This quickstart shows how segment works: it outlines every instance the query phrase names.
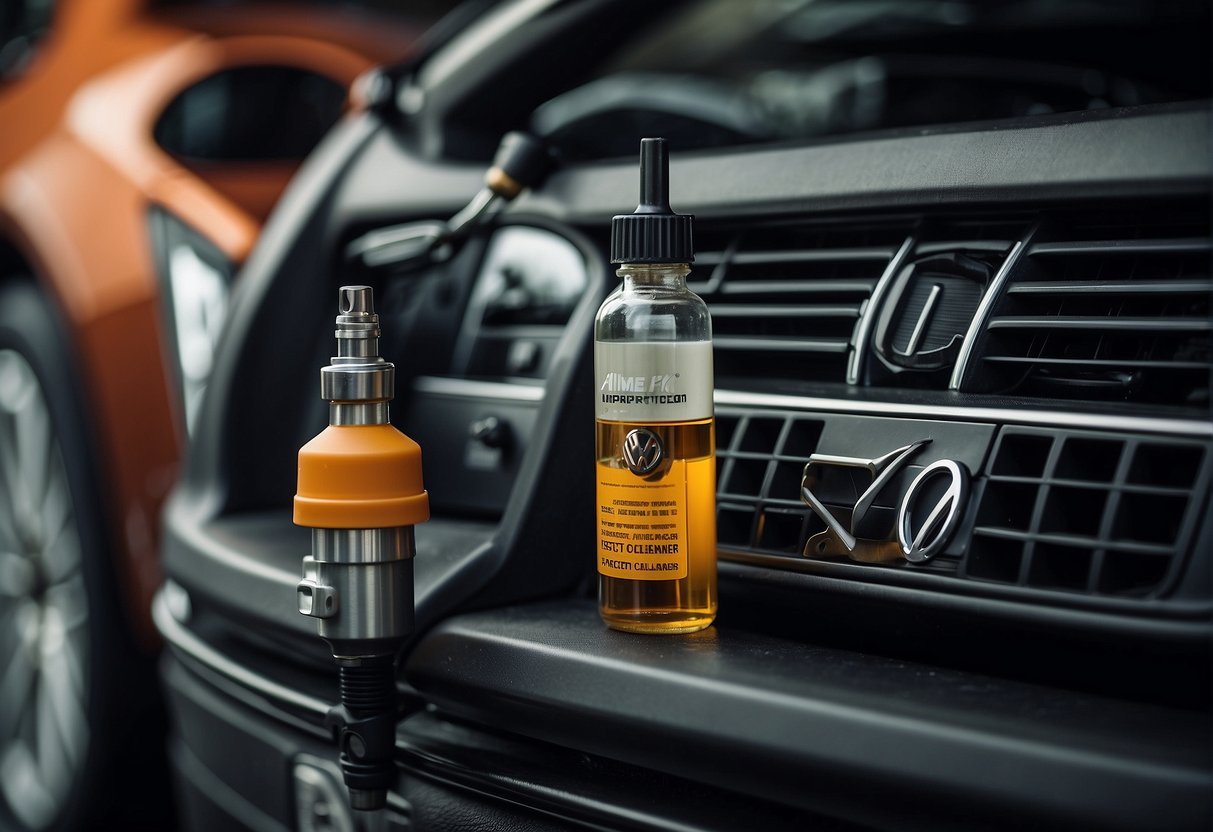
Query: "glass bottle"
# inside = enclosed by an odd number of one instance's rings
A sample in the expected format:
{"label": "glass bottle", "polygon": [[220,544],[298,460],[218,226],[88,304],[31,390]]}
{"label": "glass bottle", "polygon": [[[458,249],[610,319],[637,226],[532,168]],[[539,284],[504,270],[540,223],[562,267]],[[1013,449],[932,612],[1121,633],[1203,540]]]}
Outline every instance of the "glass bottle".
{"label": "glass bottle", "polygon": [[705,303],[685,285],[692,258],[690,216],[674,214],[668,206],[668,161],[664,139],[644,139],[641,152],[641,203],[635,214],[616,217],[612,224],[612,261],[620,264],[621,285],[603,302],[595,322],[597,498],[597,551],[600,614],[611,628],[641,633],[684,633],[709,627],[716,615],[715,472],[711,320]]}

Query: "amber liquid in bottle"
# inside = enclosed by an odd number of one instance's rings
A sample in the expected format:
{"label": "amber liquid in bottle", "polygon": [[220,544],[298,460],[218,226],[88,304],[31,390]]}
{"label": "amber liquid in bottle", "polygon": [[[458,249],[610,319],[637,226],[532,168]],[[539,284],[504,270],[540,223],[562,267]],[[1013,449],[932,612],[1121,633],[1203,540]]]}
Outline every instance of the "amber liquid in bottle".
{"label": "amber liquid in bottle", "polygon": [[701,630],[713,622],[717,609],[714,420],[710,418],[695,421],[639,424],[596,420],[596,452],[598,466],[624,468],[620,449],[626,436],[633,428],[644,427],[659,434],[671,462],[685,462],[688,564],[686,578],[665,580],[638,580],[599,575],[599,600],[601,617],[613,629],[642,633],[686,633]]}
{"label": "amber liquid in bottle", "polygon": [[717,609],[713,371],[710,314],[704,301],[686,286],[693,254],[691,216],[674,213],[669,204],[669,164],[665,138],[644,138],[640,146],[640,201],[634,213],[611,218],[611,260],[622,283],[603,301],[594,322],[596,403],[597,561],[600,617],[612,629],[651,634],[690,633],[711,625]]}

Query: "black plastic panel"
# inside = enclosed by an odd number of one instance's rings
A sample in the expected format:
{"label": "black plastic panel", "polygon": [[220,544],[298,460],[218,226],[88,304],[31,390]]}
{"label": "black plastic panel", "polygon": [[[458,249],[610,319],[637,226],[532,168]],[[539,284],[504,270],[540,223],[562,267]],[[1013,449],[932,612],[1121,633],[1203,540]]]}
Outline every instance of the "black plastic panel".
{"label": "black plastic panel", "polygon": [[[505,830],[591,828],[731,830],[749,827],[784,832],[806,828],[858,832],[852,824],[786,805],[775,804],[701,782],[460,721],[451,721],[432,710],[409,713],[399,724],[396,740],[400,774],[389,800],[389,815],[424,830],[465,830],[472,827]],[[167,659],[164,673],[179,735],[173,741],[174,767],[189,829],[286,829],[299,810],[299,785],[290,778],[291,762],[301,759],[336,773],[336,753],[326,747],[318,713],[305,725],[271,699],[263,698],[185,660]],[[389,831],[411,827],[371,824],[358,828]]]}
{"label": "black plastic panel", "polygon": [[[459,720],[449,720],[439,711],[411,715],[401,723],[398,739],[406,767],[485,796],[493,796],[513,804],[543,809],[566,823],[586,823],[597,829],[683,829],[718,830],[760,829],[771,832],[802,830],[858,830],[852,825],[822,815],[765,801],[698,781],[624,763],[571,748],[541,742]],[[423,806],[415,805],[414,815],[420,819]],[[473,818],[464,823],[482,825],[484,821]]]}
{"label": "black plastic panel", "polygon": [[445,622],[419,644],[407,664],[408,678],[422,693],[453,713],[550,741],[789,804],[892,828],[1011,827],[1044,823],[1113,829],[1200,828],[1210,823],[1210,714],[1138,704],[748,634],[730,625],[727,612],[712,629],[674,640],[639,637],[605,630],[591,602],[565,602],[465,615]]}
{"label": "black plastic panel", "polygon": [[[1059,204],[1094,198],[1141,198],[1147,195],[1199,195],[1209,193],[1209,110],[1199,104],[1121,111],[1114,117],[1091,116],[1051,117],[1013,129],[963,129],[932,135],[873,137],[848,142],[725,154],[690,154],[671,160],[671,183],[677,183],[677,210],[703,218],[724,219],[792,212],[816,217],[856,210],[899,211],[925,207]],[[555,173],[542,190],[521,196],[519,209],[565,217],[568,221],[598,224],[613,214],[629,211],[635,206],[634,163],[630,160],[583,166]]]}
{"label": "black plastic panel", "polygon": [[[205,829],[207,819],[222,820],[223,828],[288,830],[294,811],[289,775],[290,742],[280,727],[262,723],[253,713],[226,699],[191,677],[176,661],[166,664],[166,681],[176,734],[171,743],[179,790],[186,799],[186,807],[197,807],[203,814],[191,823],[190,829]],[[312,750],[324,751],[323,744],[311,737]]]}
{"label": "black plastic panel", "polygon": [[[440,514],[499,516],[508,499],[533,431],[538,404],[480,397],[456,397],[429,394],[415,396],[403,407],[403,423],[410,426],[410,434],[423,448],[427,490],[430,494],[431,510]],[[485,424],[488,419],[496,420],[492,425]]]}

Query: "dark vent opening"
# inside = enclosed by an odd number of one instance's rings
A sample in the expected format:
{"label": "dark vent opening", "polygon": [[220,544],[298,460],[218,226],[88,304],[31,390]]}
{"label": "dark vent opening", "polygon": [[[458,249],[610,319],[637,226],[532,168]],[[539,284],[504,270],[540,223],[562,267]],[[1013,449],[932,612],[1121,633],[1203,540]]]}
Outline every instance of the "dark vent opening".
{"label": "dark vent opening", "polygon": [[788,554],[799,554],[802,530],[804,526],[804,514],[799,511],[792,512],[785,509],[766,509],[759,517],[757,545],[760,549]]}
{"label": "dark vent opening", "polygon": [[1047,589],[1084,590],[1088,582],[1094,552],[1086,548],[1041,542],[1036,544],[1030,566],[1028,580],[1031,585]]}
{"label": "dark vent opening", "polygon": [[1083,480],[1095,482],[1106,482],[1111,480],[1119,465],[1124,443],[1110,440],[1071,438],[1066,441],[1057,464],[1056,473],[1058,478],[1072,480]]}
{"label": "dark vent opening", "polygon": [[999,476],[1022,477],[1038,477],[1043,474],[1054,440],[1049,435],[1003,433],[1001,443],[990,473]]}
{"label": "dark vent opening", "polygon": [[1100,576],[1098,587],[1101,592],[1112,595],[1141,596],[1150,594],[1166,578],[1170,565],[1170,559],[1163,555],[1123,551],[1115,551],[1106,553]]}
{"label": "dark vent opening", "polygon": [[[713,338],[718,341],[737,337],[757,339],[778,339],[795,340],[803,344],[822,342],[827,345],[833,343],[845,343],[849,340],[860,308],[856,305],[792,307],[741,307],[717,308],[713,310]],[[798,344],[788,343],[788,350],[796,350]],[[765,348],[770,349],[774,346],[768,344]],[[743,348],[738,344],[732,348]]]}
{"label": "dark vent opening", "polygon": [[969,577],[1008,583],[1016,583],[1021,567],[1024,546],[1023,541],[978,535],[974,537],[966,562],[966,571]]}
{"label": "dark vent opening", "polygon": [[740,459],[734,459],[725,480],[723,489],[725,493],[741,496],[758,495],[761,491],[766,475],[767,463],[765,459]]}
{"label": "dark vent opening", "polygon": [[822,432],[823,425],[820,421],[799,419],[791,422],[782,451],[786,455],[807,459],[815,450]]}
{"label": "dark vent opening", "polygon": [[784,419],[764,418],[750,418],[738,449],[742,451],[773,454],[785,423]]}
{"label": "dark vent opening", "polygon": [[1028,530],[1034,510],[1038,486],[1032,483],[990,481],[987,485],[976,522],[982,527],[999,528],[1015,530]]}
{"label": "dark vent opening", "polygon": [[916,249],[918,254],[960,250],[975,252],[986,251],[1007,253],[1015,240],[1020,239],[1033,218],[1029,215],[1015,216],[987,216],[977,215],[934,222],[923,231],[922,241]]}
{"label": "dark vent opening", "polygon": [[781,461],[777,465],[769,490],[770,498],[798,501],[801,499],[801,485],[803,478],[804,464],[798,461]]}
{"label": "dark vent opening", "polygon": [[[792,291],[812,290],[812,283],[833,283],[822,288],[833,289],[841,296],[860,294],[870,290],[873,279],[870,263],[886,259],[894,253],[886,248],[867,250],[826,250],[811,252],[744,252],[734,255],[729,264],[728,277],[732,284],[725,294],[745,294],[760,297],[767,291],[775,300]],[[809,286],[801,285],[802,281],[810,282]]]}
{"label": "dark vent opening", "polygon": [[739,417],[723,415],[717,417],[715,421],[715,441],[718,452],[726,450],[730,447],[732,440],[739,422]]}
{"label": "dark vent opening", "polygon": [[1094,538],[1098,536],[1107,500],[1107,491],[1054,485],[1046,496],[1040,523],[1040,533]]}
{"label": "dark vent opening", "polygon": [[1198,445],[1181,446],[1152,443],[1140,443],[1137,448],[1128,476],[1128,481],[1132,484],[1179,488],[1189,488],[1193,486],[1199,473],[1204,457],[1204,449]]}
{"label": "dark vent opening", "polygon": [[721,504],[718,508],[717,515],[717,534],[719,545],[743,547],[749,546],[751,539],[751,531],[754,519],[754,513],[752,509],[747,507],[735,507]]}
{"label": "dark vent opening", "polygon": [[1113,538],[1122,541],[1171,547],[1175,544],[1181,530],[1181,524],[1188,501],[1186,495],[1167,495],[1129,492],[1121,495],[1113,531]]}
{"label": "dark vent opening", "polygon": [[844,223],[802,223],[790,222],[765,224],[746,229],[741,241],[742,249],[746,251],[781,251],[878,248],[888,249],[889,257],[905,238],[904,227],[899,224],[860,221]]}
{"label": "dark vent opening", "polygon": [[1095,212],[1085,212],[1069,216],[1066,220],[1065,239],[1076,241],[1133,240],[1154,239],[1169,237],[1193,237],[1208,236],[1210,231],[1208,215],[1173,205],[1153,205],[1146,209],[1139,208],[1126,210]]}

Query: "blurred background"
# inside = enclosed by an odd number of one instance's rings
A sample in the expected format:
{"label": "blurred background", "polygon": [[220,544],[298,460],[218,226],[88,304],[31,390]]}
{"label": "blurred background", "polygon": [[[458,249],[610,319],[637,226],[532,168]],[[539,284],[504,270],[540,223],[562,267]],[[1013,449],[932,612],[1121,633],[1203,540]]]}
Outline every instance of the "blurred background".
{"label": "blurred background", "polygon": [[154,671],[159,642],[148,613],[152,594],[161,581],[157,550],[160,506],[176,475],[224,319],[231,278],[250,251],[264,221],[304,157],[349,107],[348,90],[368,67],[407,60],[422,33],[455,3],[450,0],[300,2],[178,2],[174,0],[4,0],[0,5],[0,637],[0,829],[171,828],[174,818],[164,745],[165,719]]}

